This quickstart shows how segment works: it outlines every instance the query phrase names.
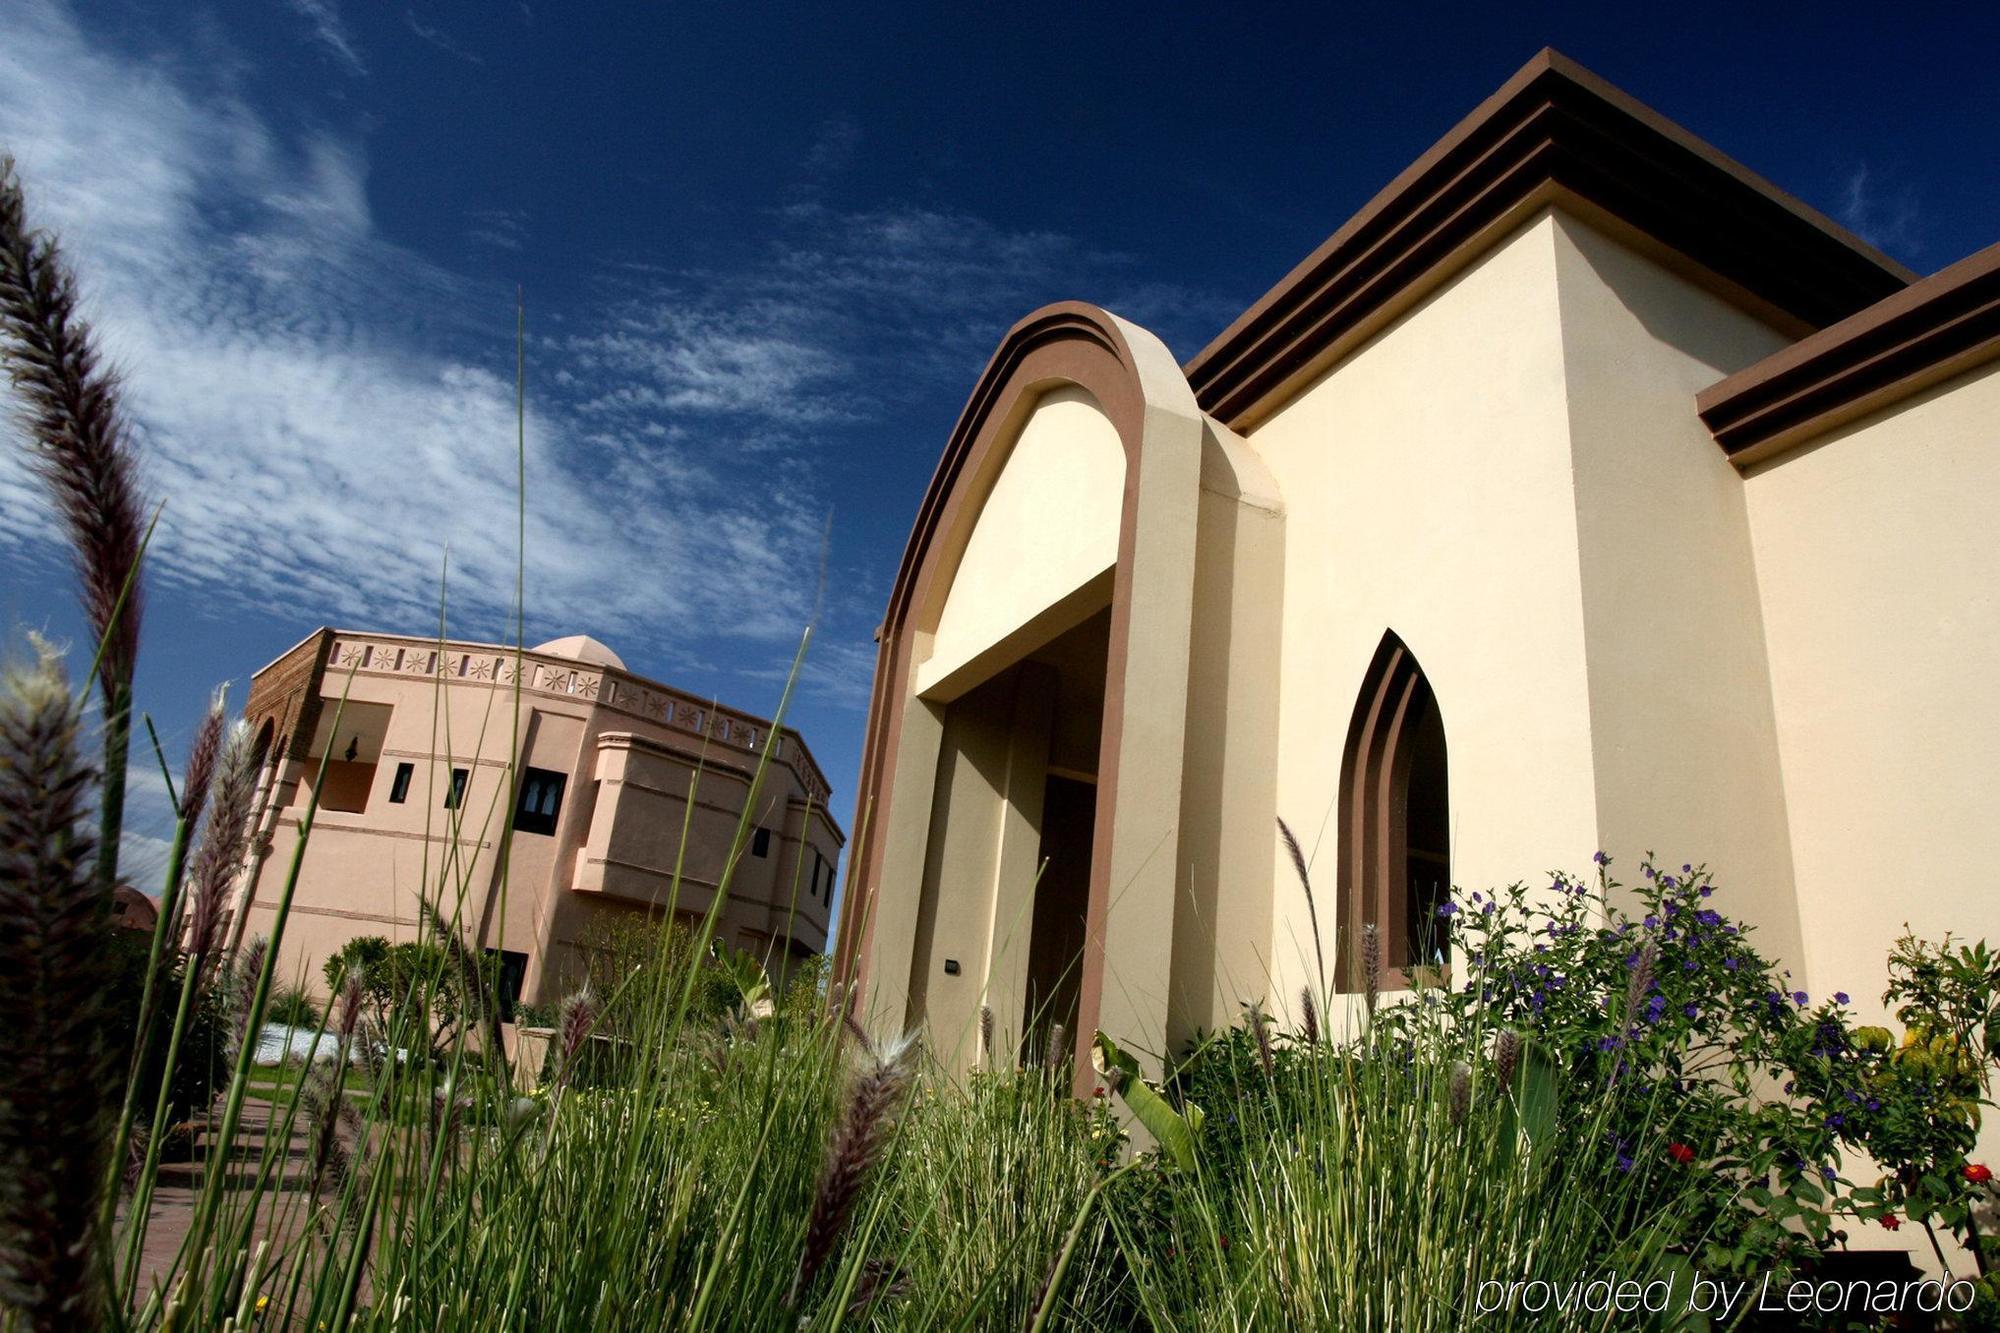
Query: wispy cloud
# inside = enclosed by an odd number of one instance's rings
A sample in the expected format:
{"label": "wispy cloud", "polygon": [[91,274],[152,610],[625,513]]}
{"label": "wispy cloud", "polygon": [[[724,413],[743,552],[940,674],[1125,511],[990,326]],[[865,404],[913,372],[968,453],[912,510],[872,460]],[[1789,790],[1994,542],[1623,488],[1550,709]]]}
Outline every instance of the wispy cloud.
{"label": "wispy cloud", "polygon": [[[56,0],[22,0],[0,11],[0,145],[16,153],[40,220],[58,228],[82,274],[90,307],[129,380],[151,488],[170,502],[152,552],[155,573],[204,597],[298,619],[403,626],[434,624],[440,560],[450,550],[452,622],[458,633],[495,634],[508,625],[516,548],[512,289],[468,278],[384,239],[369,210],[367,155],[358,140],[330,129],[287,130],[239,100],[176,78],[169,65],[95,46]],[[1036,304],[1067,294],[1100,301],[1191,351],[1232,312],[1222,301],[1141,279],[1134,259],[1051,231],[1011,230],[962,212],[908,205],[848,211],[808,199],[768,217],[772,239],[748,262],[728,269],[664,271],[637,259],[603,264],[557,324],[530,309],[527,538],[528,616],[551,632],[587,631],[625,646],[634,663],[660,672],[780,657],[813,612],[834,437],[965,392],[1006,326]],[[829,702],[864,703],[882,570],[837,569],[807,688]],[[45,507],[16,450],[0,450],[0,549],[50,550]],[[504,250],[524,244],[527,219],[504,211],[472,217],[468,238]],[[835,171],[853,136],[829,130],[807,167]]]}
{"label": "wispy cloud", "polygon": [[527,240],[528,220],[525,211],[510,209],[484,209],[470,214],[471,227],[466,235],[474,242],[505,251],[519,251],[524,248]]}
{"label": "wispy cloud", "polygon": [[406,24],[414,34],[424,41],[457,59],[473,64],[484,64],[483,58],[465,48],[442,29],[428,25],[421,20],[414,10],[405,10]]}
{"label": "wispy cloud", "polygon": [[1858,166],[1846,180],[1839,218],[1848,228],[1878,248],[1908,257],[1917,255],[1924,248],[1920,228],[1920,207],[1913,187],[1886,188],[1872,179],[1870,169],[1865,163]]}
{"label": "wispy cloud", "polygon": [[[214,598],[319,620],[423,624],[433,616],[440,558],[450,547],[454,621],[484,630],[504,624],[513,581],[515,513],[511,291],[475,283],[384,241],[373,227],[366,200],[367,158],[354,143],[327,135],[289,139],[240,103],[192,91],[155,67],[93,47],[62,8],[30,0],[0,16],[0,142],[17,155],[40,221],[57,226],[82,273],[90,306],[115,357],[128,368],[150,486],[170,503],[153,551],[156,573]],[[552,625],[586,614],[593,633],[664,638],[787,637],[809,614],[810,587],[797,587],[797,570],[814,566],[822,511],[809,467],[796,459],[737,477],[671,436],[574,416],[554,400],[532,411],[527,424],[529,613]],[[0,546],[47,543],[45,506],[15,450],[0,451]]]}
{"label": "wispy cloud", "polygon": [[734,270],[660,275],[618,307],[614,326],[568,342],[576,364],[619,387],[581,405],[588,414],[673,410],[755,419],[780,434],[818,423],[867,417],[948,385],[967,388],[1007,325],[1035,306],[1065,294],[1094,299],[1182,344],[1197,345],[1231,313],[1225,302],[1169,284],[1140,282],[1131,258],[1049,231],[1010,231],[964,213],[915,206],[842,212],[820,203],[800,203],[782,211],[771,248],[760,262]]}
{"label": "wispy cloud", "polygon": [[289,0],[292,9],[309,23],[315,40],[324,48],[349,72],[356,75],[366,75],[367,69],[347,29],[336,0]]}

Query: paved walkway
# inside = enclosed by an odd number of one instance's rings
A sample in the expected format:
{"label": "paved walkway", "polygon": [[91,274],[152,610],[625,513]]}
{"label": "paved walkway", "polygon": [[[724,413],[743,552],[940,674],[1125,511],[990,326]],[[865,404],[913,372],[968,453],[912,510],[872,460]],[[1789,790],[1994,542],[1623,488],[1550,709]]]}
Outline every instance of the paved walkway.
{"label": "paved walkway", "polygon": [[[161,1163],[151,1205],[146,1240],[141,1254],[139,1290],[148,1293],[170,1270],[189,1229],[195,1203],[205,1185],[210,1165],[206,1143],[198,1143],[191,1160]],[[306,1182],[307,1145],[304,1118],[300,1115],[277,1167],[278,1189],[271,1194],[258,1220],[258,1236],[273,1239],[281,1215],[294,1227],[306,1211],[303,1193]],[[244,1101],[234,1150],[225,1166],[225,1185],[232,1190],[249,1186],[254,1180],[272,1129],[273,1110],[282,1115],[284,1108],[253,1097]]]}

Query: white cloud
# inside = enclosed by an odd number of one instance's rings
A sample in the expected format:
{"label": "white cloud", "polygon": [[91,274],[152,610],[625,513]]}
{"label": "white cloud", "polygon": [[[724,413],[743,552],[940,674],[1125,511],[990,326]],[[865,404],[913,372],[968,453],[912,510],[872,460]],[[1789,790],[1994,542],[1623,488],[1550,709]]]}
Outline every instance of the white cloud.
{"label": "white cloud", "polygon": [[289,0],[292,9],[308,21],[315,39],[352,74],[366,75],[366,67],[346,28],[335,0]]}
{"label": "white cloud", "polygon": [[[1233,313],[1225,304],[1170,284],[1137,282],[1131,257],[1093,249],[1057,232],[1010,232],[973,215],[924,207],[887,207],[846,213],[812,201],[783,209],[772,248],[760,263],[742,270],[625,276],[642,294],[624,301],[607,331],[573,337],[567,347],[575,362],[618,384],[584,405],[597,414],[630,411],[726,412],[759,419],[781,434],[815,423],[866,417],[888,405],[951,389],[966,390],[1008,323],[1048,300],[1073,295],[1095,300],[1170,337],[1204,336]],[[815,145],[809,167],[823,154]]]}
{"label": "white cloud", "polygon": [[[287,140],[243,103],[178,86],[160,67],[93,48],[64,9],[32,0],[0,15],[0,144],[17,156],[36,216],[63,236],[108,349],[128,371],[128,402],[142,429],[148,487],[169,502],[153,551],[155,576],[301,619],[423,624],[434,616],[439,563],[449,545],[455,624],[503,625],[514,584],[516,505],[510,292],[480,286],[382,240],[369,218],[366,157],[357,144],[325,133]],[[821,516],[807,468],[784,459],[746,479],[666,434],[645,440],[624,421],[575,420],[554,401],[531,409],[527,424],[529,612],[608,637],[691,624],[699,634],[786,639],[808,615]],[[659,358],[684,399],[723,408],[742,404],[746,379],[778,394],[810,372],[811,352],[762,348],[751,338],[653,351],[628,341],[620,359]],[[14,449],[0,450],[0,548],[50,541],[46,506]],[[680,400],[642,384],[632,404],[652,411]],[[530,350],[530,377],[549,376],[539,347]]]}
{"label": "white cloud", "polygon": [[416,36],[453,57],[471,64],[484,64],[483,58],[459,45],[448,33],[439,28],[425,24],[413,10],[405,10],[406,24]]}
{"label": "white cloud", "polygon": [[[440,560],[449,548],[454,631],[497,635],[509,624],[517,545],[511,289],[477,282],[385,240],[370,213],[365,145],[325,126],[294,131],[166,61],[116,54],[91,42],[59,0],[18,0],[0,9],[0,149],[17,155],[36,217],[61,232],[109,351],[128,372],[128,403],[141,427],[148,487],[169,503],[152,551],[154,578],[311,625],[333,620],[397,628],[434,624]],[[1064,294],[1099,299],[1177,341],[1218,328],[1229,309],[1171,286],[1140,284],[1131,257],[1089,248],[1053,231],[1009,231],[962,212],[911,206],[845,211],[808,199],[781,210],[761,260],[727,271],[667,272],[637,261],[615,267],[597,308],[530,325],[527,508],[528,616],[551,633],[590,631],[660,674],[731,659],[782,660],[814,608],[826,509],[826,436],[968,388],[1005,326],[1034,305]],[[806,680],[811,694],[860,706],[873,665],[867,634],[882,592],[834,572],[832,604]],[[0,449],[0,548],[51,550],[46,504],[15,449]],[[468,240],[505,249],[522,245],[530,219],[503,209],[473,216]],[[328,0],[292,0],[329,49],[359,57]],[[859,136],[835,126],[809,154],[808,173],[834,172]],[[718,651],[730,639],[755,644],[755,654]]]}
{"label": "white cloud", "polygon": [[1879,248],[1913,255],[1923,250],[1919,226],[1920,211],[1914,191],[1908,188],[1886,191],[1871,179],[1870,169],[1863,163],[1846,180],[1840,212],[1840,220],[1863,239]]}

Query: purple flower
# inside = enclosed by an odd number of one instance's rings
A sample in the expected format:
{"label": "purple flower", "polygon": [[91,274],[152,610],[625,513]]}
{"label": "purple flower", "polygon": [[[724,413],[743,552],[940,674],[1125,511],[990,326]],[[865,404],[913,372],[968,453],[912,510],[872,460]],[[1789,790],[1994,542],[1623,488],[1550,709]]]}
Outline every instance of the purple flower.
{"label": "purple flower", "polygon": [[1649,999],[1646,1010],[1646,1022],[1651,1023],[1656,1023],[1663,1012],[1667,1002],[1664,996],[1659,994],[1655,994]]}
{"label": "purple flower", "polygon": [[1440,917],[1447,918],[1455,915],[1459,910],[1454,902],[1448,901],[1437,907],[1437,913]]}
{"label": "purple flower", "polygon": [[1698,970],[1698,963],[1691,958],[1684,961],[1683,970],[1690,972]]}
{"label": "purple flower", "polygon": [[1482,915],[1491,915],[1495,910],[1496,904],[1492,902],[1487,902],[1482,908]]}
{"label": "purple flower", "polygon": [[1693,1003],[1689,1003],[1683,1006],[1683,1011],[1686,1017],[1692,1020],[1698,1018],[1699,1014],[1698,1007]]}
{"label": "purple flower", "polygon": [[1650,914],[1644,918],[1643,923],[1644,927],[1648,929],[1654,929],[1658,927],[1659,923],[1659,917]]}
{"label": "purple flower", "polygon": [[1656,878],[1656,872],[1654,868],[1649,865],[1643,868],[1643,873],[1648,880]]}
{"label": "purple flower", "polygon": [[1670,875],[1660,876],[1659,882],[1663,888],[1671,889],[1676,886],[1676,881],[1674,877]]}
{"label": "purple flower", "polygon": [[1802,991],[1795,991],[1792,996],[1793,1000],[1800,1006],[1804,1006],[1808,1004],[1809,998],[1806,992]]}
{"label": "purple flower", "polygon": [[1683,873],[1692,873],[1692,868],[1690,863],[1684,863],[1682,869]]}
{"label": "purple flower", "polygon": [[1830,1114],[1826,1119],[1826,1124],[1832,1128],[1841,1128],[1845,1123],[1845,1119],[1843,1115],[1839,1113]]}
{"label": "purple flower", "polygon": [[1732,956],[1725,959],[1724,964],[1725,969],[1730,972],[1736,972],[1740,967],[1740,960]]}
{"label": "purple flower", "polygon": [[1866,1102],[1865,1109],[1871,1112],[1878,1112],[1881,1108],[1881,1104],[1878,1099],[1870,1098]]}
{"label": "purple flower", "polygon": [[1719,913],[1711,909],[1702,909],[1696,913],[1696,918],[1699,923],[1706,926],[1711,926],[1719,924],[1721,920]]}
{"label": "purple flower", "polygon": [[1850,1000],[1848,994],[1844,992],[1836,992],[1834,996],[1835,1004],[1843,1006],[1849,1004]]}
{"label": "purple flower", "polygon": [[1626,1153],[1621,1151],[1618,1155],[1617,1161],[1620,1171],[1624,1173],[1630,1173],[1633,1168],[1633,1159]]}
{"label": "purple flower", "polygon": [[1826,1181],[1831,1182],[1837,1180],[1837,1171],[1831,1166],[1822,1166],[1820,1173]]}
{"label": "purple flower", "polygon": [[1703,899],[1711,896],[1714,891],[1713,886],[1704,884],[1699,888],[1699,894]]}
{"label": "purple flower", "polygon": [[1599,850],[1593,855],[1593,861],[1598,865],[1603,866],[1608,864],[1609,858],[1605,851]]}

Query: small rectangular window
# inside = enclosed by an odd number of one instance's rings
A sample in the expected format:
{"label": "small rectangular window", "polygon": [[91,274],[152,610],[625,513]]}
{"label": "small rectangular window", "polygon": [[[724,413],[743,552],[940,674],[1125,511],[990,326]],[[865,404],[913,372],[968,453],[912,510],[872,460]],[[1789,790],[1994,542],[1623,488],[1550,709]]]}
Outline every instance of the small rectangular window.
{"label": "small rectangular window", "polygon": [[760,827],[754,831],[752,845],[752,855],[762,858],[769,855],[771,837],[769,829]]}
{"label": "small rectangular window", "polygon": [[414,769],[413,763],[402,762],[397,765],[389,798],[390,803],[402,803],[406,801]]}
{"label": "small rectangular window", "polygon": [[499,950],[489,947],[484,952],[494,984],[495,995],[502,1022],[516,1022],[516,1011],[522,991],[528,959],[527,953],[511,950]]}
{"label": "small rectangular window", "polygon": [[549,835],[555,832],[566,781],[566,774],[531,767],[524,770],[513,826],[518,830],[531,833]]}
{"label": "small rectangular window", "polygon": [[812,880],[812,893],[815,900],[824,902],[825,881],[828,877],[829,868],[821,854],[815,849],[814,856],[814,866]]}
{"label": "small rectangular window", "polygon": [[463,798],[468,778],[468,770],[463,768],[454,768],[451,772],[451,782],[445,797],[444,805],[445,809],[458,809]]}

